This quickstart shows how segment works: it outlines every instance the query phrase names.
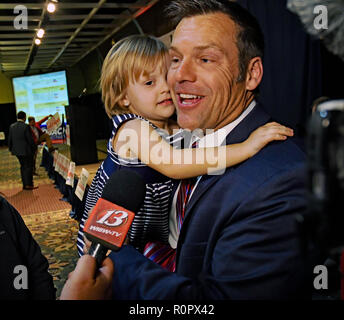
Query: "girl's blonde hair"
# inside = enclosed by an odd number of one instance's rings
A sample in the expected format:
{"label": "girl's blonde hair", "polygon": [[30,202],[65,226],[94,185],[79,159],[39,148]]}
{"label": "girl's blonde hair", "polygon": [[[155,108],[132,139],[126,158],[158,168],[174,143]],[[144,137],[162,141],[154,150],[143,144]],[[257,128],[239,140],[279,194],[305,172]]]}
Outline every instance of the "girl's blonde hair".
{"label": "girl's blonde hair", "polygon": [[102,98],[107,113],[110,118],[115,114],[126,112],[127,108],[120,103],[124,99],[129,82],[136,82],[143,73],[144,76],[154,71],[157,67],[161,67],[161,71],[165,71],[167,67],[167,56],[168,50],[164,43],[155,37],[147,35],[133,35],[120,40],[111,48],[104,61],[102,68],[100,83],[102,94]]}

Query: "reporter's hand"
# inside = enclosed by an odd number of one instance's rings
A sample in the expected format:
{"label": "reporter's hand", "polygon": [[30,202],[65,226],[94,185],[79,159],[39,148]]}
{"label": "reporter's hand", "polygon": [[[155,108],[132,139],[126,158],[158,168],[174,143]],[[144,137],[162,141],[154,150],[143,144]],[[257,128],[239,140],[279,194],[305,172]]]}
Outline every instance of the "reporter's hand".
{"label": "reporter's hand", "polygon": [[88,240],[86,236],[85,235],[83,236],[84,242],[85,244],[83,248],[83,252],[84,254],[88,254],[90,248],[92,243]]}
{"label": "reporter's hand", "polygon": [[61,293],[60,300],[103,300],[111,298],[111,288],[114,269],[111,259],[107,258],[103,261],[102,267],[98,270],[96,264],[96,259],[89,255],[83,255],[78,261],[75,270],[70,273]]}

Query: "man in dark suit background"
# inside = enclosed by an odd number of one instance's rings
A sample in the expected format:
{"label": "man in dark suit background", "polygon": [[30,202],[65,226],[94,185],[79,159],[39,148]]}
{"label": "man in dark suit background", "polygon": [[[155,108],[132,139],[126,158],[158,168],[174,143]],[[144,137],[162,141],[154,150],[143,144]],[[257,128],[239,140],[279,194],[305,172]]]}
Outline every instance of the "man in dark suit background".
{"label": "man in dark suit background", "polygon": [[[301,299],[310,298],[311,288],[311,271],[300,245],[300,238],[295,218],[296,214],[304,213],[307,208],[305,155],[292,138],[282,142],[273,142],[253,157],[234,167],[226,169],[222,175],[205,175],[198,178],[188,199],[181,230],[178,226],[176,205],[182,183],[178,185],[171,206],[169,245],[176,251],[176,272],[170,272],[141,254],[128,244],[119,251],[109,254],[114,266],[113,293],[115,299],[133,300],[144,299],[192,300],[233,299]],[[213,129],[226,135],[219,143],[232,144],[245,140],[254,129],[272,120],[258,101],[255,94],[263,76],[263,59],[264,40],[259,26],[254,17],[236,3],[226,0],[174,0],[169,3],[169,11],[177,24],[170,50],[171,64],[168,74],[168,80],[177,112],[178,122],[181,127],[193,130],[200,127],[206,134],[206,129]],[[111,270],[105,261],[103,268],[88,274],[89,281],[79,281],[75,273],[67,282],[61,297],[67,299],[85,298],[86,289],[91,288],[96,278],[105,280]],[[79,261],[77,270],[89,270],[90,263],[88,257]],[[104,283],[102,291],[97,287],[98,297],[105,297],[109,284]],[[199,146],[205,145],[205,139],[201,139]]]}
{"label": "man in dark suit background", "polygon": [[33,186],[33,163],[34,155],[36,151],[37,147],[33,139],[29,126],[25,123],[26,119],[26,113],[20,110],[17,115],[17,122],[16,122],[10,126],[9,133],[8,144],[10,152],[18,158],[20,165],[21,177],[23,185],[23,190],[31,190],[37,188]]}

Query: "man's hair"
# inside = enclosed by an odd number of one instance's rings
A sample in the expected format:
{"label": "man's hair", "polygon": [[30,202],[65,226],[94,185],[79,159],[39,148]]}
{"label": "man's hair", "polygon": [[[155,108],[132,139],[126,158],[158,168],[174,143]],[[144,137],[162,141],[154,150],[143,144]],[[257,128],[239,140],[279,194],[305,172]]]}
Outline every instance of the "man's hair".
{"label": "man's hair", "polygon": [[19,111],[17,115],[17,119],[21,119],[22,120],[26,119],[26,113],[23,111]]}
{"label": "man's hair", "polygon": [[250,60],[255,57],[261,57],[263,60],[264,50],[264,36],[258,23],[254,16],[238,4],[228,0],[174,0],[169,3],[165,9],[166,16],[171,22],[174,27],[184,18],[220,12],[225,14],[235,23],[237,27],[236,44],[238,49],[239,61],[239,77],[236,81],[241,81],[245,80],[248,65]]}
{"label": "man's hair", "polygon": [[33,116],[29,116],[28,118],[28,122],[33,121],[35,121],[35,118]]}
{"label": "man's hair", "polygon": [[102,99],[104,103],[106,111],[109,117],[122,112],[127,112],[127,108],[119,103],[124,99],[129,82],[136,82],[142,74],[145,76],[152,72],[158,67],[163,71],[167,71],[168,50],[164,43],[155,37],[147,35],[132,35],[117,42],[109,51],[103,63],[100,82],[102,93]]}

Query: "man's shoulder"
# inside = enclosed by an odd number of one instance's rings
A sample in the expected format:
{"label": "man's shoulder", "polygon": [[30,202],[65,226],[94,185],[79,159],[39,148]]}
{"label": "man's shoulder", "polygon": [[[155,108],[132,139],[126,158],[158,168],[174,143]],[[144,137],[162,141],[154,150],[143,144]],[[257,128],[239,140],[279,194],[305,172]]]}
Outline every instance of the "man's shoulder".
{"label": "man's shoulder", "polygon": [[302,164],[304,164],[306,160],[306,154],[302,142],[295,138],[290,138],[285,141],[281,142],[273,142],[269,144],[258,153],[253,159],[257,162],[264,160],[267,163],[264,165],[278,166],[278,168],[288,168]]}
{"label": "man's shoulder", "polygon": [[296,140],[290,139],[283,142],[274,142],[269,144],[253,157],[234,167],[228,168],[224,174],[222,175],[220,183],[230,181],[227,183],[234,183],[236,182],[243,183],[248,186],[251,185],[260,184],[264,181],[278,175],[287,175],[292,176],[296,179],[304,178],[304,174],[306,173],[306,155],[302,147]]}
{"label": "man's shoulder", "polygon": [[225,204],[230,212],[234,206],[242,204],[246,200],[256,196],[260,199],[266,199],[267,194],[276,192],[282,195],[291,192],[298,194],[302,194],[306,189],[307,174],[306,165],[306,156],[302,149],[292,141],[289,142],[275,143],[270,144],[253,157],[236,166],[228,168],[221,176],[207,176],[199,181],[207,191],[202,195],[202,201],[213,201],[217,206],[221,207]]}
{"label": "man's shoulder", "polygon": [[12,123],[10,127],[24,127],[28,126],[27,124],[21,121],[16,121],[18,122],[14,122],[13,125]]}

